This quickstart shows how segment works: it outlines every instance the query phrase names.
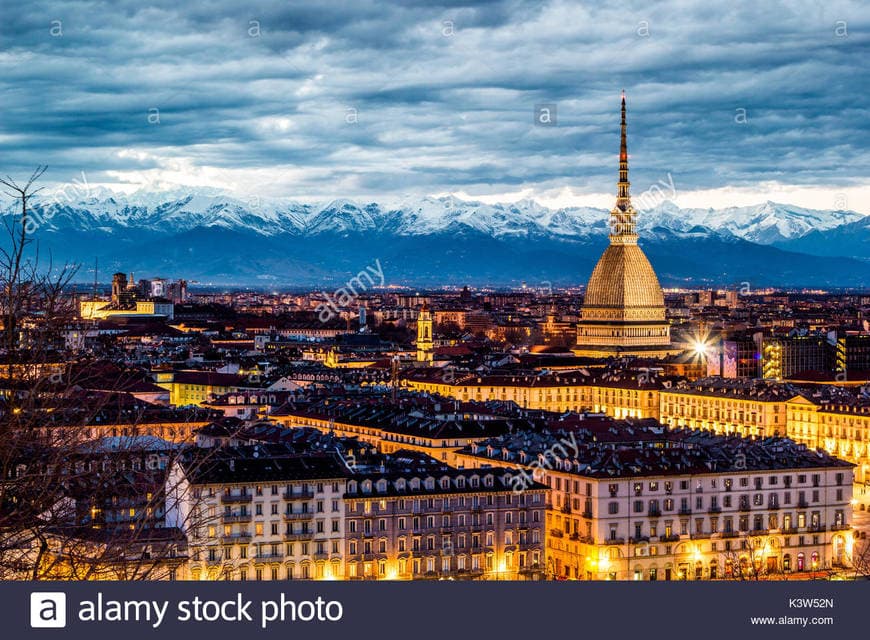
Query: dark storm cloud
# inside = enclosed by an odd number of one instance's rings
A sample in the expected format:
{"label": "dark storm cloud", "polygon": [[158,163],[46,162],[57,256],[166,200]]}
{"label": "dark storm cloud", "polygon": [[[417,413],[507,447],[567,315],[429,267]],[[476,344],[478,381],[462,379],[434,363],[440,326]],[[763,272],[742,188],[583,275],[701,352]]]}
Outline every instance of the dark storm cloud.
{"label": "dark storm cloud", "polygon": [[[36,2],[4,11],[0,57],[2,173],[22,174],[38,163],[50,164],[52,180],[61,181],[85,171],[93,182],[158,179],[201,169],[262,171],[261,178],[289,195],[451,191],[497,193],[527,187],[544,190],[568,186],[591,192],[612,191],[618,128],[618,92],[628,90],[634,185],[651,184],[671,172],[684,190],[750,186],[770,181],[796,185],[845,186],[865,183],[870,172],[868,82],[870,11],[865,3],[808,1],[729,4],[705,2],[617,2],[606,8],[583,3],[467,2],[295,2],[254,5],[227,0],[191,3]],[[533,108],[539,103],[556,103],[558,127],[533,126]]]}

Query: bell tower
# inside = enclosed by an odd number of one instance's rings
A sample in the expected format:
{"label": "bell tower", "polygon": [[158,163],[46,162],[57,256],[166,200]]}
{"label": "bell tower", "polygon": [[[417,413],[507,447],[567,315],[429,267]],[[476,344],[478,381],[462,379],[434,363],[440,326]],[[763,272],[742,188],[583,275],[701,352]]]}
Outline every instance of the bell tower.
{"label": "bell tower", "polygon": [[416,342],[417,356],[417,361],[429,363],[433,362],[433,350],[434,346],[433,335],[433,320],[431,311],[429,310],[428,303],[425,302],[419,313],[417,321],[417,338]]}

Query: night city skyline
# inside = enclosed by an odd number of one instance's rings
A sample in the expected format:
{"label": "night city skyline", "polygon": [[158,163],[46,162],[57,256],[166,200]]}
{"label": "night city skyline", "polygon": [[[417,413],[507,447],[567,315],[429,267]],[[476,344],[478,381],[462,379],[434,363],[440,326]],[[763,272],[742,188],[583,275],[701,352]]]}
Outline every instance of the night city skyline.
{"label": "night city skyline", "polygon": [[0,56],[0,143],[0,518],[0,607],[15,607],[8,628],[17,639],[45,627],[88,638],[191,634],[315,633],[391,637],[572,634],[618,637],[632,615],[650,638],[672,637],[675,628],[731,637],[861,637],[870,569],[870,166],[867,83],[870,10],[859,2],[810,0],[744,4],[667,0],[663,3],[499,0],[417,2],[151,3],[40,0],[4,15]]}

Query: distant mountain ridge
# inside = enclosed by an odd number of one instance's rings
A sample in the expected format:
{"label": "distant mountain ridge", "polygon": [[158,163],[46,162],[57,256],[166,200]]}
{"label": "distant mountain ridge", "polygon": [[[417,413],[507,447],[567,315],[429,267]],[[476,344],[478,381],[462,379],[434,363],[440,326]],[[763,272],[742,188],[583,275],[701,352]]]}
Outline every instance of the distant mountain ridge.
{"label": "distant mountain ridge", "polygon": [[[78,202],[45,201],[35,207],[33,222],[42,253],[50,249],[54,260],[67,259],[89,266],[98,257],[102,269],[173,275],[210,282],[232,284],[263,283],[311,285],[339,281],[380,257],[389,283],[413,284],[475,283],[505,285],[539,281],[566,284],[583,284],[607,241],[608,210],[586,207],[551,209],[529,200],[510,204],[487,204],[445,197],[378,203],[361,203],[340,199],[319,204],[258,198],[242,201],[216,191],[141,193],[125,196],[99,189]],[[640,240],[664,283],[726,284],[741,281],[763,285],[861,286],[870,281],[870,218],[856,212],[815,210],[769,202],[754,206],[719,209],[682,209],[667,200],[638,215]],[[2,211],[7,216],[14,210],[8,203]],[[835,268],[829,258],[840,257]]]}

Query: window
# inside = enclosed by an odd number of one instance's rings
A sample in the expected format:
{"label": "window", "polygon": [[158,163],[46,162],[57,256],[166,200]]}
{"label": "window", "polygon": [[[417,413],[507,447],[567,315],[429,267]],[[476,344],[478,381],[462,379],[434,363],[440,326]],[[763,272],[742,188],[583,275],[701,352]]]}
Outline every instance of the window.
{"label": "window", "polygon": [[616,514],[618,513],[619,503],[614,501],[608,503],[608,513],[611,514]]}

